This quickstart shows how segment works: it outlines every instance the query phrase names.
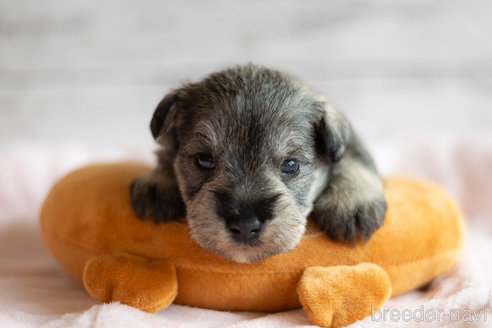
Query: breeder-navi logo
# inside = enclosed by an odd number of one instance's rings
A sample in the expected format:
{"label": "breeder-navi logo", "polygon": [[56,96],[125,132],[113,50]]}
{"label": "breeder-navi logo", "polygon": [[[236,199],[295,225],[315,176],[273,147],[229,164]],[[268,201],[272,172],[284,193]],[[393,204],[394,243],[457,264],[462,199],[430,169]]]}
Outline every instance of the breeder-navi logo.
{"label": "breeder-navi logo", "polygon": [[419,322],[425,321],[428,322],[438,322],[442,320],[447,321],[475,322],[482,321],[487,321],[487,306],[484,306],[481,310],[461,309],[451,309],[447,311],[443,309],[425,309],[423,305],[419,308],[414,310],[408,309],[399,310],[397,309],[386,309],[382,310],[376,309],[371,305],[371,320],[378,322],[382,321],[384,322],[388,321],[395,322],[401,321],[408,322],[412,321]]}

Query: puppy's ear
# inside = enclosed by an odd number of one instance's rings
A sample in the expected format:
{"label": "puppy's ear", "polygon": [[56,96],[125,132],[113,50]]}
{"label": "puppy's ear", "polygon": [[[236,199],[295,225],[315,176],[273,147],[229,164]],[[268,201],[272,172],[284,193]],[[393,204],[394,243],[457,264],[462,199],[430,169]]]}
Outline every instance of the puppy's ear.
{"label": "puppy's ear", "polygon": [[170,127],[176,115],[177,110],[177,106],[176,104],[178,91],[174,90],[166,96],[161,101],[158,105],[153,115],[150,126],[153,137],[156,139],[161,135],[165,133]]}
{"label": "puppy's ear", "polygon": [[342,158],[352,139],[352,129],[350,124],[346,117],[331,105],[327,103],[323,103],[323,115],[321,119],[318,123],[315,128],[316,129],[317,147],[320,154],[329,156],[332,162],[337,162]]}

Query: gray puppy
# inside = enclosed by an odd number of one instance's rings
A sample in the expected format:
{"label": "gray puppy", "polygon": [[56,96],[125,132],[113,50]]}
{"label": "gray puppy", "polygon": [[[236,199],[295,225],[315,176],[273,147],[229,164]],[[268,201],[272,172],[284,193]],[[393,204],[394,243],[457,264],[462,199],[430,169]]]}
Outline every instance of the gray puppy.
{"label": "gray puppy", "polygon": [[328,103],[326,99],[295,78],[281,72],[253,65],[236,67],[212,74],[199,82],[186,84],[168,94],[158,105],[151,122],[151,132],[161,147],[158,167],[150,173],[134,180],[130,189],[132,206],[139,218],[153,218],[156,222],[175,220],[185,217],[193,238],[203,247],[236,262],[253,262],[278,253],[290,251],[295,248],[304,232],[308,215],[331,239],[354,244],[357,237],[366,241],[383,222],[386,210],[382,181],[370,156],[344,116]]}

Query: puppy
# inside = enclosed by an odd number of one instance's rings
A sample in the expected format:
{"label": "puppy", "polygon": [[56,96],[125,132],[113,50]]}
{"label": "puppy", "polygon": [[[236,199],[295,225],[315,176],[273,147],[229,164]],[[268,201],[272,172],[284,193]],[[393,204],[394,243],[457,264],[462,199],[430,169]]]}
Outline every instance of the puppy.
{"label": "puppy", "polygon": [[162,148],[158,153],[158,166],[154,171],[134,180],[130,187],[131,203],[139,218],[153,218],[156,222],[176,220],[185,217],[193,239],[203,247],[236,262],[254,262],[275,254],[294,250],[304,232],[308,215],[331,239],[354,244],[357,238],[367,241],[375,230],[382,225],[386,210],[382,181],[370,156],[344,116],[323,97],[298,80],[284,73],[250,64],[236,67],[212,74],[198,83],[188,83],[170,93],[159,103],[151,122],[151,132]]}

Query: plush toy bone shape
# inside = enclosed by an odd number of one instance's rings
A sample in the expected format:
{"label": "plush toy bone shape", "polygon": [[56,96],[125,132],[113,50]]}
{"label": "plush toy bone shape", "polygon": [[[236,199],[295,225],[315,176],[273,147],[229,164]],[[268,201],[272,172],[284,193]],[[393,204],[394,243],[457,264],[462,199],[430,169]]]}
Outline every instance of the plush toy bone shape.
{"label": "plush toy bone shape", "polygon": [[83,283],[90,295],[102,302],[118,301],[153,313],[173,303],[222,310],[280,311],[302,306],[313,323],[322,326],[343,326],[364,318],[371,314],[371,310],[381,307],[389,297],[403,293],[425,284],[451,267],[459,258],[463,246],[464,222],[459,208],[446,192],[434,184],[403,177],[386,178],[385,193],[388,203],[388,209],[384,224],[367,243],[358,242],[355,247],[333,242],[309,223],[299,245],[294,251],[277,255],[256,263],[235,263],[203,249],[191,239],[187,224],[174,222],[156,224],[151,220],[141,220],[135,217],[129,201],[129,186],[132,179],[149,171],[148,167],[133,162],[90,166],[73,172],[56,184],[45,201],[41,214],[41,227],[44,240],[54,255],[68,272]]}

